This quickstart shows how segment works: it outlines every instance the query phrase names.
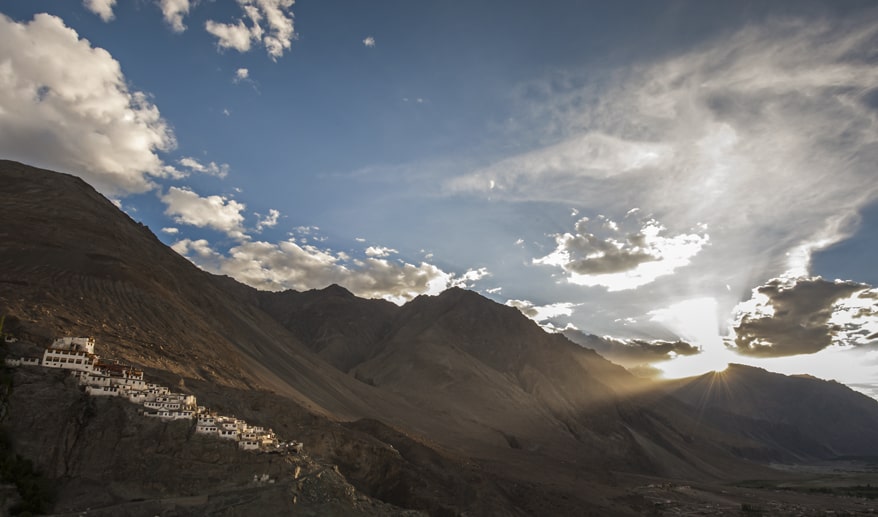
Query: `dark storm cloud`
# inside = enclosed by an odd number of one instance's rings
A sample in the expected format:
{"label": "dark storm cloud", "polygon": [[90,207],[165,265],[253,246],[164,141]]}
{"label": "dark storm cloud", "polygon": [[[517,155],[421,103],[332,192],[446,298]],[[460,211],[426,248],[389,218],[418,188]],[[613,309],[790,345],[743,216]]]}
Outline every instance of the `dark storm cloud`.
{"label": "dark storm cloud", "polygon": [[587,334],[577,330],[567,330],[562,333],[572,341],[586,348],[592,349],[607,359],[627,367],[634,366],[641,366],[645,364],[668,360],[680,355],[695,355],[700,353],[701,349],[683,341],[666,341],[624,340]]}
{"label": "dark storm cloud", "polygon": [[[869,334],[863,322],[876,314],[874,304],[845,307],[837,306],[838,302],[859,293],[853,300],[865,301],[874,298],[874,292],[866,285],[848,281],[827,281],[815,276],[815,278],[792,281],[785,279],[775,279],[754,290],[754,301],[758,296],[762,299],[740,315],[740,321],[734,329],[736,337],[732,346],[741,354],[762,357],[776,357],[815,353],[828,347],[834,343],[856,344],[857,337]],[[843,311],[848,317],[844,322],[834,317]]]}

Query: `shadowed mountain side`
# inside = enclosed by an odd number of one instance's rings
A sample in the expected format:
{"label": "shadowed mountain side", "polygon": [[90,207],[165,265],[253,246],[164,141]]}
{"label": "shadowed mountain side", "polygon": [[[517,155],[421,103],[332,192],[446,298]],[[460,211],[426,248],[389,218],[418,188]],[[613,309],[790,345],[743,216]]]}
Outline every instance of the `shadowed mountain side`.
{"label": "shadowed mountain side", "polygon": [[290,290],[282,292],[259,292],[259,306],[307,345],[322,358],[340,370],[346,372],[375,353],[375,344],[385,337],[389,330],[391,320],[399,309],[395,304],[382,300],[368,300],[357,297],[342,287],[333,285],[324,289],[299,292]]}
{"label": "shadowed mountain side", "polygon": [[0,237],[0,311],[20,322],[22,336],[46,345],[58,335],[93,335],[102,346],[100,354],[149,367],[165,369],[190,378],[201,378],[225,385],[268,389],[289,396],[311,410],[338,417],[363,417],[387,405],[406,406],[402,401],[387,402],[388,396],[373,398],[375,392],[326,364],[254,303],[256,291],[226,278],[207,274],[164,245],[145,227],[135,222],[79,178],[0,160],[0,195],[4,206]]}
{"label": "shadowed mountain side", "polygon": [[878,402],[837,382],[820,380],[809,376],[787,376],[748,366],[732,364],[727,370],[669,382],[669,393],[696,409],[702,423],[753,437],[773,449],[784,459],[832,458],[838,456],[874,456],[878,450],[875,439],[878,428]]}
{"label": "shadowed mountain side", "polygon": [[[451,289],[438,296],[420,296],[400,308],[383,301],[359,299],[338,286],[305,292],[263,293],[228,278],[205,273],[166,246],[78,178],[0,160],[0,200],[4,213],[0,231],[0,309],[21,339],[45,346],[59,335],[93,335],[101,345],[100,354],[163,372],[171,386],[182,378],[199,398],[244,415],[251,411],[267,427],[286,420],[290,432],[343,469],[356,486],[380,498],[449,515],[465,511],[491,515],[493,506],[523,514],[577,514],[587,507],[604,516],[626,492],[615,487],[621,473],[681,479],[717,480],[769,476],[762,467],[741,458],[765,460],[827,456],[822,444],[834,454],[868,451],[868,441],[853,439],[878,428],[872,405],[860,400],[843,406],[866,416],[852,417],[849,431],[837,431],[818,423],[819,434],[803,430],[824,412],[840,423],[847,415],[828,407],[845,395],[835,384],[812,381],[815,392],[801,391],[819,403],[807,419],[781,410],[792,405],[794,393],[763,382],[764,372],[739,383],[752,392],[729,402],[709,391],[716,407],[699,404],[710,384],[696,379],[666,386],[632,376],[624,369],[558,335],[548,334],[519,312],[464,289]],[[290,411],[314,413],[310,431],[296,422],[284,419]],[[484,486],[493,503],[466,494],[469,486]],[[387,444],[398,444],[401,461]],[[384,481],[400,488],[385,490]]]}

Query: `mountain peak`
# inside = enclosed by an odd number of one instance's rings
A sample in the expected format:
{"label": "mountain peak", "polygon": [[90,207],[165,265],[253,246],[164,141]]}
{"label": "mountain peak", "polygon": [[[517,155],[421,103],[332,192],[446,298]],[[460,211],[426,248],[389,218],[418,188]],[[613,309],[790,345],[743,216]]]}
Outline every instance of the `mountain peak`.
{"label": "mountain peak", "polygon": [[315,290],[314,291],[323,293],[327,295],[337,296],[344,297],[354,297],[356,296],[346,288],[334,283],[323,289]]}

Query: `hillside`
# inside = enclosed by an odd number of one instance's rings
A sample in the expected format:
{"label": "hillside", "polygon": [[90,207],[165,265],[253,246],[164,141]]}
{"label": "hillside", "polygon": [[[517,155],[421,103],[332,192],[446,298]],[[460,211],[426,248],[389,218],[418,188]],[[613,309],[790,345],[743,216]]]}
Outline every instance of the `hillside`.
{"label": "hillside", "polygon": [[[182,386],[208,405],[275,429],[284,438],[302,440],[316,463],[339,466],[339,484],[376,501],[439,515],[638,515],[651,505],[631,492],[637,486],[670,479],[710,484],[783,475],[754,462],[816,458],[876,451],[868,438],[878,433],[878,422],[870,416],[878,403],[858,398],[830,383],[811,383],[803,394],[819,402],[807,417],[763,372],[741,377],[741,389],[752,389],[737,407],[713,394],[709,378],[662,385],[632,376],[626,370],[559,335],[548,334],[519,312],[464,289],[450,289],[437,296],[420,296],[400,308],[385,301],[360,299],[338,286],[305,292],[268,293],[204,272],[162,244],[149,229],[137,223],[78,178],[0,160],[0,198],[4,216],[0,230],[0,313],[21,340],[39,349],[61,334],[96,336],[101,355],[138,365],[167,386]],[[59,473],[56,459],[37,453],[58,438],[50,433],[29,436],[26,427],[10,425],[16,449],[68,488],[102,465],[115,470],[107,458],[82,458],[81,472]],[[123,419],[93,423],[106,436],[166,431],[129,428]],[[33,418],[26,406],[12,404],[8,421]],[[150,448],[125,460],[149,466]],[[847,422],[853,422],[846,431],[832,434],[830,423]],[[77,415],[62,413],[62,422],[77,422]],[[704,399],[717,415],[706,418]],[[777,381],[793,394],[800,387]],[[14,394],[27,397],[25,386],[17,386]],[[784,441],[796,428],[799,441]],[[250,510],[271,508],[255,501]]]}
{"label": "hillside", "polygon": [[748,366],[732,364],[728,369],[670,383],[670,394],[695,408],[699,413],[703,422],[755,436],[787,459],[829,458],[851,456],[874,456],[876,451],[874,433],[878,426],[878,402],[839,383],[806,376],[787,376]]}

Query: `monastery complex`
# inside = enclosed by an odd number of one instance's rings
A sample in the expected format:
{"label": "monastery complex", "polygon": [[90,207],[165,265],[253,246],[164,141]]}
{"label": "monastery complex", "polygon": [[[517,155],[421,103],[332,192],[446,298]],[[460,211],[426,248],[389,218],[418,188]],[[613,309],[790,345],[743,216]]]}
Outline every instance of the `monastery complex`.
{"label": "monastery complex", "polygon": [[146,417],[164,420],[196,420],[195,433],[235,441],[240,449],[267,452],[301,451],[303,445],[299,442],[281,443],[272,430],[250,425],[246,422],[231,416],[222,416],[202,406],[197,406],[196,396],[173,392],[167,387],[145,382],[143,371],[127,365],[104,362],[95,353],[95,342],[93,338],[66,337],[57,339],[44,352],[42,357],[5,359],[7,366],[37,366],[69,370],[86,392],[92,396],[113,396],[123,398],[142,407],[141,414]]}

